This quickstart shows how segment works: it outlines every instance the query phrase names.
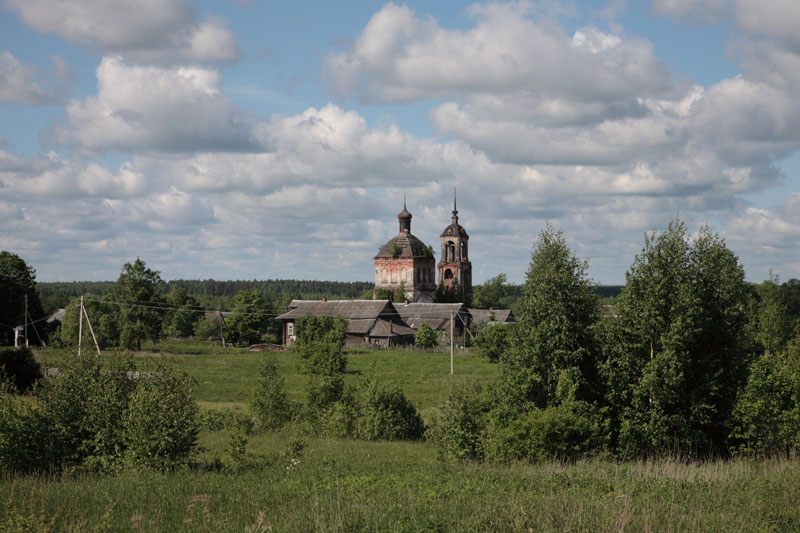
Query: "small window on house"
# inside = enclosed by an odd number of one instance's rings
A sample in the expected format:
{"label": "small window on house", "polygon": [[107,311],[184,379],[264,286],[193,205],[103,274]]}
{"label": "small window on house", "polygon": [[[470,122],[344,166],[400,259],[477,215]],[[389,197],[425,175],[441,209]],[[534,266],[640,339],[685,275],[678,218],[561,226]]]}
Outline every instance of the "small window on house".
{"label": "small window on house", "polygon": [[291,336],[294,335],[294,323],[290,322],[288,323],[287,324],[287,335]]}

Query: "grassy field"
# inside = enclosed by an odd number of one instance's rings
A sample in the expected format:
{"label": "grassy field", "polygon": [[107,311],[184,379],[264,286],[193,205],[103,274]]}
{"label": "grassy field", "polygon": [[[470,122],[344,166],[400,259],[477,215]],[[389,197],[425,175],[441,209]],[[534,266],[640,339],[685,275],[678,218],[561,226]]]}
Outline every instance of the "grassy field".
{"label": "grassy field", "polygon": [[[228,431],[203,432],[200,437],[201,449],[196,468],[168,473],[140,471],[101,476],[82,474],[52,476],[0,477],[0,530],[111,531],[498,531],[800,531],[800,460],[794,457],[766,460],[736,460],[702,463],[669,460],[646,462],[618,462],[608,459],[594,459],[574,464],[508,465],[457,465],[438,462],[434,448],[428,443],[382,442],[375,443],[315,437],[287,430],[250,436],[245,460],[234,461],[226,451],[230,438]],[[348,380],[375,372],[388,383],[399,385],[427,418],[447,396],[451,388],[490,381],[498,369],[474,355],[457,354],[455,376],[449,376],[449,355],[415,352],[381,351],[350,354]],[[244,407],[257,377],[259,354],[237,349],[222,350],[209,344],[162,345],[162,349],[197,380],[197,397],[205,408]],[[279,367],[292,397],[300,400],[304,380],[289,353],[280,353]],[[39,353],[39,357],[55,367],[68,353]],[[146,367],[151,354],[136,354]]]}

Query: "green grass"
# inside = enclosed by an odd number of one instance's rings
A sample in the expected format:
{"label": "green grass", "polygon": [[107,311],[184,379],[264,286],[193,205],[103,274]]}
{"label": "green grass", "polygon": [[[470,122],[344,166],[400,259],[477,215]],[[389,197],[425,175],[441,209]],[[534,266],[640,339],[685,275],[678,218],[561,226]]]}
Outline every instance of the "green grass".
{"label": "green grass", "polygon": [[[740,459],[703,463],[669,460],[645,462],[619,462],[600,458],[569,464],[552,463],[529,465],[446,464],[438,461],[432,444],[421,442],[366,442],[301,435],[296,428],[249,436],[246,461],[237,463],[228,453],[229,431],[201,432],[195,468],[171,472],[125,471],[116,475],[68,474],[53,476],[0,476],[0,531],[59,531],[363,531],[508,531],[800,531],[800,459],[795,457],[761,460]],[[452,388],[490,382],[499,369],[473,354],[456,354],[456,375],[449,375],[449,354],[385,350],[352,352],[348,357],[348,380],[356,380],[375,372],[383,382],[400,386],[426,418],[444,401]],[[243,409],[256,382],[261,354],[204,343],[161,343],[159,353],[136,353],[137,361],[145,370],[159,357],[170,357],[197,380],[196,395],[203,408],[233,407]],[[291,352],[278,353],[278,367],[292,399],[301,400],[305,376],[299,374]],[[37,351],[37,358],[57,366],[73,355],[66,351]],[[300,439],[307,445],[301,453],[287,453],[287,445]]]}

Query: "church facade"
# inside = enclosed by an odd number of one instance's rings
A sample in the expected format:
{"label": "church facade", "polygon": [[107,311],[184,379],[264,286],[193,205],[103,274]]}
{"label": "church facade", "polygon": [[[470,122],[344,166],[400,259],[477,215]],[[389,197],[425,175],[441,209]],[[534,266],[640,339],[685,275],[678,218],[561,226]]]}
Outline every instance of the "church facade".
{"label": "church facade", "polygon": [[467,286],[471,292],[471,264],[468,258],[468,236],[466,231],[458,222],[458,214],[454,196],[454,206],[450,225],[445,228],[441,235],[441,259],[437,267],[432,247],[426,245],[411,233],[411,215],[404,202],[402,211],[398,214],[399,234],[383,245],[374,259],[375,269],[375,292],[384,289],[395,292],[402,287],[406,299],[410,302],[425,303],[432,303],[437,290],[437,271],[440,291],[464,290]]}

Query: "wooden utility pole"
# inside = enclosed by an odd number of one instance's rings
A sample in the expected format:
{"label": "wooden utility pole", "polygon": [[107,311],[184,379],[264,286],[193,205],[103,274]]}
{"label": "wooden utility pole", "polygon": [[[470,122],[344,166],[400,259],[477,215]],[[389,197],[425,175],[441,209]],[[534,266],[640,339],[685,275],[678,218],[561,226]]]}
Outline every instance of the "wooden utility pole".
{"label": "wooden utility pole", "polygon": [[98,355],[101,355],[100,348],[92,327],[88,313],[85,308],[85,307],[82,306],[82,311],[86,318],[86,320],[90,330],[90,332],[94,341]]}
{"label": "wooden utility pole", "polygon": [[82,328],[84,308],[83,301],[84,297],[81,295],[80,302],[79,319],[79,323],[78,356],[82,355],[81,354],[82,334]]}
{"label": "wooden utility pole", "polygon": [[222,347],[225,348],[226,346],[224,330],[224,318],[221,309],[221,303],[219,303],[218,307],[218,311],[220,327],[220,333],[222,341]]}
{"label": "wooden utility pole", "polygon": [[453,312],[451,309],[450,314],[450,372],[452,376],[454,373],[454,321]]}

